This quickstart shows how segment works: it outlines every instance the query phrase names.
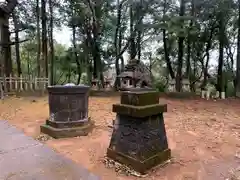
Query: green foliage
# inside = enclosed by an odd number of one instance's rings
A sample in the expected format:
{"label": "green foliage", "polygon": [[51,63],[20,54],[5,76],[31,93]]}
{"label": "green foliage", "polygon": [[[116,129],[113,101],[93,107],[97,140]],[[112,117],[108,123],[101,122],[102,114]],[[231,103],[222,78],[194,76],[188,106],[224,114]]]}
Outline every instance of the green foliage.
{"label": "green foliage", "polygon": [[[165,77],[168,77],[168,70],[166,64],[166,51],[169,58],[174,73],[179,65],[178,60],[179,49],[178,44],[179,37],[184,37],[184,49],[182,74],[185,75],[187,60],[189,54],[190,58],[191,73],[188,76],[191,81],[197,81],[200,77],[204,68],[210,67],[207,61],[207,51],[209,52],[210,61],[216,61],[213,56],[219,49],[219,22],[222,17],[224,21],[224,67],[227,71],[223,73],[223,78],[225,82],[232,82],[235,76],[236,44],[238,25],[238,18],[237,1],[229,0],[203,0],[199,1],[195,0],[194,9],[192,9],[192,1],[185,1],[185,11],[184,16],[179,16],[180,7],[178,1],[154,0],[150,1],[144,0],[139,1],[119,0],[122,4],[120,25],[117,27],[117,18],[118,5],[116,0],[93,0],[87,1],[69,0],[58,1],[54,1],[54,28],[61,28],[65,26],[69,27],[71,31],[75,28],[76,32],[76,47],[65,47],[54,42],[55,55],[54,60],[54,71],[56,83],[64,83],[68,81],[76,82],[78,77],[82,72],[81,83],[89,83],[89,77],[93,73],[94,65],[98,67],[97,71],[105,71],[111,66],[115,64],[117,53],[125,48],[125,54],[129,48],[130,30],[129,21],[130,19],[129,10],[131,6],[133,9],[133,26],[134,36],[130,39],[137,45],[139,38],[140,42],[141,59],[147,62],[150,58],[144,54],[150,53],[154,63],[148,63],[155,75],[154,85],[160,92],[164,91],[166,87]],[[23,74],[37,75],[37,58],[38,44],[36,36],[36,0],[21,0],[15,12],[19,17],[18,27],[21,31],[19,39],[26,38],[31,40],[20,44],[20,51],[21,63]],[[15,50],[12,46],[13,69],[15,74],[17,69],[16,64]],[[163,29],[166,34],[166,49],[164,49],[163,42]],[[118,27],[122,31],[121,43],[119,36],[115,31]],[[96,63],[96,45],[99,50],[99,62]],[[208,73],[216,80],[216,70]],[[229,84],[228,93],[233,94],[232,88]],[[47,12],[48,19],[47,20],[49,25],[49,12]],[[78,61],[80,65],[80,71],[77,65]],[[224,17],[219,16],[223,13]],[[46,10],[49,11],[48,5]],[[207,50],[208,45],[211,47]]]}
{"label": "green foliage", "polygon": [[90,85],[88,81],[88,78],[86,74],[83,74],[81,80],[81,84],[88,85]]}
{"label": "green foliage", "polygon": [[235,92],[235,88],[233,82],[228,82],[227,87],[226,93],[226,97],[234,97],[236,93]]}

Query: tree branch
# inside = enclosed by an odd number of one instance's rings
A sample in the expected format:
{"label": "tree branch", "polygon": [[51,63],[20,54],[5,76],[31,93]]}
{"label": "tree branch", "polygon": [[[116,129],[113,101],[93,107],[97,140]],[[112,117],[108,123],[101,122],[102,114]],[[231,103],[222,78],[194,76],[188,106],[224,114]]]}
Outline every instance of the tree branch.
{"label": "tree branch", "polygon": [[0,46],[5,47],[11,46],[17,44],[18,42],[18,44],[31,40],[29,39],[24,39],[26,40],[22,40],[17,42],[13,41],[15,42],[4,43],[0,43]]}
{"label": "tree branch", "polygon": [[27,29],[28,28],[25,28],[21,29],[15,29],[15,30],[8,33],[12,34],[17,33],[17,32],[21,32]]}

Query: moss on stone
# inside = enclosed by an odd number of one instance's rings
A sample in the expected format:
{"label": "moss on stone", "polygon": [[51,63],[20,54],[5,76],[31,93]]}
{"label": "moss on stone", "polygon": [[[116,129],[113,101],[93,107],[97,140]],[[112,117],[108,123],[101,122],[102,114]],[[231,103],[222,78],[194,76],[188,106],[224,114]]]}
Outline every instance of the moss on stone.
{"label": "moss on stone", "polygon": [[142,106],[154,104],[158,104],[159,102],[159,93],[155,91],[151,91],[147,92],[123,92],[121,95],[121,104],[125,104],[138,106]]}
{"label": "moss on stone", "polygon": [[161,164],[165,162],[171,158],[171,150],[169,149],[167,149],[158,153],[151,157],[143,161],[140,161],[124,154],[116,151],[110,148],[108,148],[107,152],[107,156],[112,159],[120,163],[130,167],[142,174],[146,174],[147,172],[148,171],[154,167]]}
{"label": "moss on stone", "polygon": [[140,117],[138,118],[150,116],[158,114],[165,112],[167,112],[167,105],[165,104],[158,104],[142,106],[137,106],[122,104],[114,104],[113,107],[113,112],[115,112],[119,114],[126,115],[134,117]]}
{"label": "moss on stone", "polygon": [[88,123],[84,125],[76,127],[68,128],[56,128],[45,124],[40,126],[40,132],[48,135],[52,137],[57,139],[60,138],[65,138],[81,136],[87,136],[89,132],[91,132],[94,126],[94,122],[92,121],[88,121]]}

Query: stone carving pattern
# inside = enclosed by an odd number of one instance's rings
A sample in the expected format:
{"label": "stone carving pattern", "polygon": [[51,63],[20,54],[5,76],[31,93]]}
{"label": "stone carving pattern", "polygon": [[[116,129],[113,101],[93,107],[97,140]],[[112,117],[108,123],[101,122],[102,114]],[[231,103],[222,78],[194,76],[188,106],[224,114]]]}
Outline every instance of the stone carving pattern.
{"label": "stone carving pattern", "polygon": [[[125,154],[137,159],[144,160],[159,152],[168,148],[167,138],[165,134],[165,129],[163,123],[164,123],[162,114],[158,114],[160,115],[148,117],[152,119],[150,121],[144,120],[134,119],[128,116],[118,115],[118,122],[117,129],[114,129],[110,147],[115,147],[119,151]],[[118,144],[115,143],[118,142]]]}
{"label": "stone carving pattern", "polygon": [[145,81],[148,87],[151,87],[152,86],[151,79],[151,73],[149,69],[148,69],[146,65],[140,61],[136,66],[135,73],[137,73],[139,75],[138,78],[140,80],[136,85],[136,87],[141,87],[143,81]]}
{"label": "stone carving pattern", "polygon": [[87,111],[85,103],[85,97],[84,99],[83,95],[65,95],[65,96],[61,94],[62,95],[49,95],[50,115],[53,121],[64,121],[68,120],[69,121],[78,121],[87,118]]}
{"label": "stone carving pattern", "polygon": [[[134,59],[129,61],[120,77],[130,77],[134,82],[132,84],[137,87],[142,87],[144,85],[148,87],[152,87],[151,78],[151,72],[147,67],[145,64],[138,60]],[[123,84],[125,84],[124,82]]]}

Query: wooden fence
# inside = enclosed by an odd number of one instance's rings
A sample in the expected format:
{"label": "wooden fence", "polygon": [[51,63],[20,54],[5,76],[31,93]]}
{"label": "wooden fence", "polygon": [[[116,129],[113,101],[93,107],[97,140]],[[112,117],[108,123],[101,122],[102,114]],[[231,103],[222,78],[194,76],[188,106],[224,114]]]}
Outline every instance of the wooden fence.
{"label": "wooden fence", "polygon": [[45,90],[49,84],[49,79],[47,78],[29,77],[22,77],[24,76],[17,77],[12,76],[8,77],[0,77],[0,82],[3,88],[4,92],[25,91],[32,91],[41,90]]}

